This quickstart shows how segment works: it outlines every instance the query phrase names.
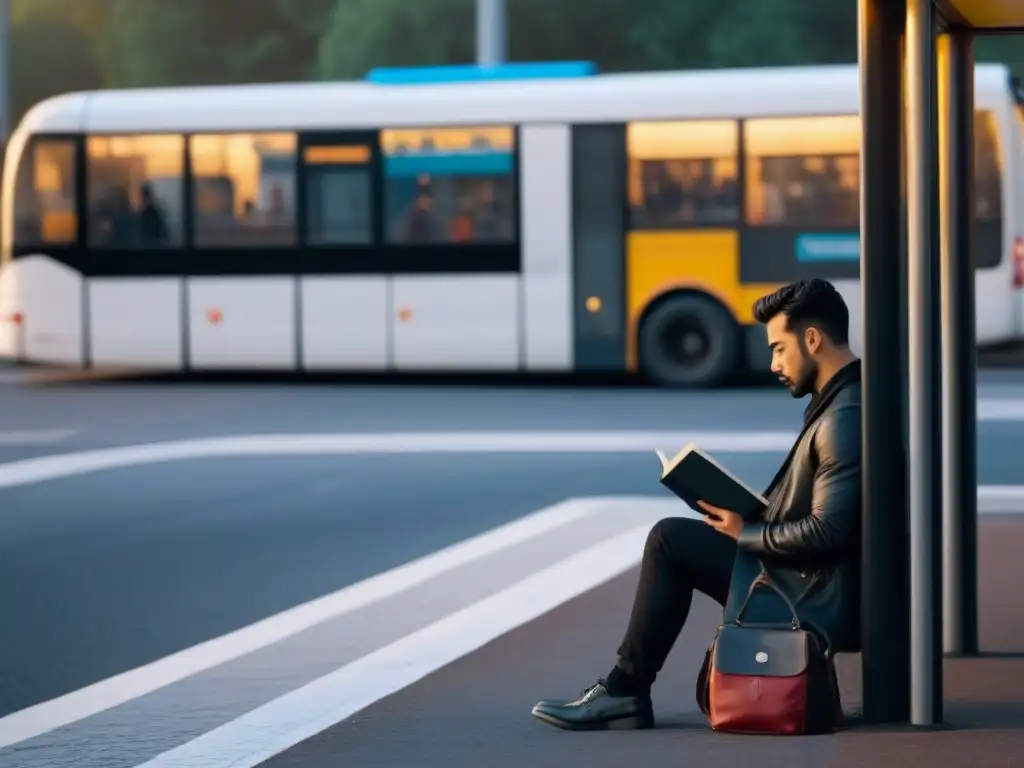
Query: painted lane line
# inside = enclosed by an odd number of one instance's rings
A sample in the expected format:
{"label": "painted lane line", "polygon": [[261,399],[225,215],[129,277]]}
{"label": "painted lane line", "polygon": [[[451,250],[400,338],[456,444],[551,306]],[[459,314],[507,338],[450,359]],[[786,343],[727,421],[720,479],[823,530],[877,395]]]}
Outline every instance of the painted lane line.
{"label": "painted lane line", "polygon": [[638,563],[649,528],[646,524],[591,547],[339,669],[199,737],[136,767],[142,768],[251,768],[416,682],[440,668],[470,654],[487,643],[628,571]]}
{"label": "painted lane line", "polygon": [[135,699],[193,675],[284,640],[318,624],[396,595],[438,575],[486,557],[594,514],[621,500],[613,496],[596,499],[571,499],[536,511],[528,515],[337,591],[297,606],[230,633],[199,644],[86,687],[0,718],[0,749],[24,741]]}
{"label": "painted lane line", "polygon": [[1024,485],[989,485],[979,486],[978,503],[978,513],[993,514],[1024,514]]}
{"label": "painted lane line", "polygon": [[1024,400],[1020,399],[996,398],[985,398],[977,400],[977,417],[979,421],[1019,421],[1024,420]]}
{"label": "painted lane line", "polygon": [[163,442],[75,452],[0,464],[0,489],[20,486],[105,470],[198,458],[297,455],[414,454],[459,453],[600,453],[653,452],[657,447],[674,453],[687,442],[695,441],[711,452],[788,452],[796,432],[688,432],[581,431],[577,432],[488,432],[249,435]]}
{"label": "painted lane line", "polygon": [[50,429],[46,430],[22,430],[0,431],[0,447],[13,447],[47,445],[66,441],[77,434],[76,430],[64,429]]}
{"label": "painted lane line", "polygon": [[[17,487],[102,471],[202,458],[302,455],[323,455],[477,453],[644,453],[658,448],[675,450],[691,440],[711,451],[746,453],[776,453],[788,451],[797,434],[784,432],[727,432],[693,433],[627,431],[583,432],[487,432],[248,435],[162,442],[64,453],[0,464],[0,489]],[[979,511],[987,513],[1024,513],[1024,486],[979,486]]]}

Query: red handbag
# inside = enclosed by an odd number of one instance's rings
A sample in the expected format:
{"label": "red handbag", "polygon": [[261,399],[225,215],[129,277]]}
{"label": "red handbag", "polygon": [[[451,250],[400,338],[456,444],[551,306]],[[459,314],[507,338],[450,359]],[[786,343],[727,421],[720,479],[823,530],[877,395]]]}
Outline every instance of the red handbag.
{"label": "red handbag", "polygon": [[[715,731],[755,734],[793,735],[831,732],[842,726],[843,718],[833,656],[826,636],[802,625],[792,602],[763,571],[751,588],[734,621],[720,626],[707,652],[697,683],[698,704]],[[791,612],[792,622],[784,624],[747,624],[741,619],[755,590],[759,585],[769,588],[781,597]]]}

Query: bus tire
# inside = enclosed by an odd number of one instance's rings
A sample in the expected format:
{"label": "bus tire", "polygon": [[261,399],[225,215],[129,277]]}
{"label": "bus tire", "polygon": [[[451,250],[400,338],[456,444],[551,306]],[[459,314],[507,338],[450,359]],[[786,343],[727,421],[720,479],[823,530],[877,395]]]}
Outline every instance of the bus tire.
{"label": "bus tire", "polygon": [[735,372],[740,348],[739,330],[733,318],[722,306],[708,297],[695,294],[678,294],[659,301],[642,320],[638,336],[639,359],[641,370],[654,383],[665,386],[697,388],[707,388],[717,386]]}

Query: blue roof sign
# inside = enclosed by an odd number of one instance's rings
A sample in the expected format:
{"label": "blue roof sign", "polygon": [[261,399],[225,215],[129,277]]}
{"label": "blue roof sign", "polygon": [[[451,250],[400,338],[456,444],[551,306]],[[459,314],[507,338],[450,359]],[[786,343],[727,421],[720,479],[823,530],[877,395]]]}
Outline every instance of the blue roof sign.
{"label": "blue roof sign", "polygon": [[496,66],[458,65],[448,65],[428,67],[396,68],[376,68],[368,72],[365,79],[372,83],[389,85],[435,84],[495,80],[542,79],[591,77],[597,74],[596,63],[582,61],[567,61],[563,62],[525,62],[501,64]]}

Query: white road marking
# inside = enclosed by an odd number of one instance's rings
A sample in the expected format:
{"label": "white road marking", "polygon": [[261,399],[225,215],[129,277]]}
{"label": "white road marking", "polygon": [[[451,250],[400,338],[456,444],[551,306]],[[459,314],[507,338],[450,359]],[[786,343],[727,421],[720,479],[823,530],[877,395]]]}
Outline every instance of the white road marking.
{"label": "white road marking", "polygon": [[978,487],[978,511],[987,514],[1024,514],[1024,485],[989,485]]}
{"label": "white road marking", "polygon": [[979,421],[994,422],[1011,422],[1024,420],[1024,399],[996,398],[980,398],[977,402],[977,417]]}
{"label": "white road marking", "polygon": [[73,452],[0,464],[0,489],[53,480],[104,470],[197,458],[296,455],[412,454],[455,453],[603,453],[652,452],[652,467],[658,467],[653,451],[659,448],[674,453],[687,442],[694,441],[711,452],[786,452],[796,437],[796,432],[687,432],[617,431],[531,432],[468,432],[428,432],[346,434],[246,435],[173,441]]}
{"label": "white road marking", "polygon": [[[200,458],[300,455],[423,454],[448,453],[652,453],[657,448],[674,451],[691,440],[710,451],[722,453],[780,453],[788,450],[796,436],[795,432],[720,432],[698,433],[626,431],[576,431],[572,432],[426,432],[345,434],[245,435],[162,442],[64,453],[0,464],[0,489],[29,485],[106,470]],[[979,486],[979,511],[986,513],[1024,513],[1024,486]]]}
{"label": "white road marking", "polygon": [[50,445],[66,441],[77,434],[75,430],[67,429],[45,429],[41,430],[22,430],[0,431],[0,447],[18,447]]}
{"label": "white road marking", "polygon": [[321,732],[379,700],[405,688],[438,669],[469,654],[489,642],[629,570],[638,563],[649,528],[646,524],[582,551],[515,584],[256,709],[239,718],[136,767],[143,768],[250,768]]}
{"label": "white road marking", "polygon": [[24,741],[142,696],[190,676],[281,641],[326,620],[334,618],[395,595],[433,577],[473,561],[481,559],[607,508],[608,503],[624,503],[613,496],[596,499],[571,499],[543,509],[332,593],[297,606],[230,633],[183,650],[153,662],[59,697],[19,711],[0,719],[0,748]]}

